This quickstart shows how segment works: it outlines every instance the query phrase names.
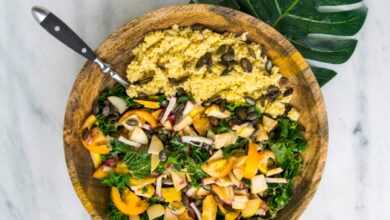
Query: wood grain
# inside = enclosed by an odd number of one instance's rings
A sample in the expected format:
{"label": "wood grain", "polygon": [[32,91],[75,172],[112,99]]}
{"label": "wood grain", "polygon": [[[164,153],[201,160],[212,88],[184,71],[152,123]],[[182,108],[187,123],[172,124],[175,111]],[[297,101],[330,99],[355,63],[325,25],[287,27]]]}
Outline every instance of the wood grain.
{"label": "wood grain", "polygon": [[[298,51],[280,34],[262,21],[241,12],[226,8],[214,6],[199,5],[179,5],[162,8],[146,14],[142,17],[132,20],[107,38],[97,49],[97,54],[107,62],[111,64],[118,71],[124,73],[127,65],[131,59],[131,49],[141,42],[145,34],[151,31],[167,28],[175,24],[186,26],[194,24],[202,24],[216,31],[226,31],[239,34],[248,31],[250,40],[260,43],[265,48],[267,56],[271,58],[274,64],[278,65],[282,74],[290,79],[295,88],[295,95],[292,103],[302,112],[300,121],[306,128],[305,135],[308,140],[308,148],[304,154],[304,169],[300,176],[296,178],[294,189],[295,193],[292,200],[286,208],[281,211],[277,219],[298,219],[301,214],[313,196],[320,180],[326,159],[328,139],[328,128],[325,107],[319,86],[307,63]],[[64,120],[64,144],[66,160],[70,177],[77,195],[94,220],[105,219],[105,214],[108,197],[108,190],[91,177],[93,169],[88,153],[82,146],[79,138],[80,134],[80,128],[84,119],[90,114],[93,102],[101,90],[113,84],[112,80],[102,74],[94,64],[87,62],[77,77],[69,97]]]}

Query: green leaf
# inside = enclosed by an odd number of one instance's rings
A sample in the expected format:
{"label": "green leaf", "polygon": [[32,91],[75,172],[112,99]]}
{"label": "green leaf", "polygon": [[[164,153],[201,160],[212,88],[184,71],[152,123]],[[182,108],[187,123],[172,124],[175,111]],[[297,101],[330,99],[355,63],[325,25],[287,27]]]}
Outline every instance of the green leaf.
{"label": "green leaf", "polygon": [[[226,6],[243,11],[264,21],[271,25],[288,38],[303,55],[305,58],[335,64],[340,64],[346,62],[352,55],[356,47],[357,41],[353,37],[361,28],[365,21],[368,10],[364,5],[358,5],[349,9],[337,9],[337,6],[343,6],[362,2],[362,0],[228,0],[194,0],[195,3],[205,3]],[[320,68],[313,68],[313,71],[317,77],[321,79],[319,82],[321,86],[328,82],[336,73],[332,70]],[[321,10],[320,6],[332,6],[332,11]],[[315,37],[311,34],[322,34],[322,37]],[[337,38],[333,36],[345,36],[345,38]]]}
{"label": "green leaf", "polygon": [[334,71],[329,69],[317,67],[315,66],[311,66],[311,67],[318,82],[320,86],[322,86],[326,84],[328,82],[334,77],[335,77],[337,73]]}

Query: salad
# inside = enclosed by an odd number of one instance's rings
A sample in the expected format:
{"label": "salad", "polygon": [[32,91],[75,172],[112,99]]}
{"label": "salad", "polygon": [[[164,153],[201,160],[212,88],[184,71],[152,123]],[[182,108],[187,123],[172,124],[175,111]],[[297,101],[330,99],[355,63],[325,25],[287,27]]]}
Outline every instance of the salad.
{"label": "salad", "polygon": [[[303,127],[297,122],[299,115],[298,111],[290,105],[286,105],[285,113],[275,118],[261,111],[260,103],[275,101],[275,87],[271,94],[266,94],[260,101],[248,96],[241,102],[230,102],[216,95],[201,103],[196,102],[190,93],[181,88],[176,89],[175,94],[168,97],[161,93],[153,95],[140,94],[136,97],[129,97],[124,87],[116,85],[103,91],[94,104],[92,114],[86,118],[80,133],[83,146],[89,151],[95,170],[91,175],[103,184],[110,188],[110,202],[107,206],[109,219],[116,220],[129,219],[133,220],[144,219],[188,220],[192,219],[205,220],[224,219],[228,220],[241,219],[273,219],[278,211],[287,205],[293,193],[293,179],[299,172],[303,162],[301,153],[305,148],[306,143],[303,133]],[[283,96],[280,91],[277,95]]]}

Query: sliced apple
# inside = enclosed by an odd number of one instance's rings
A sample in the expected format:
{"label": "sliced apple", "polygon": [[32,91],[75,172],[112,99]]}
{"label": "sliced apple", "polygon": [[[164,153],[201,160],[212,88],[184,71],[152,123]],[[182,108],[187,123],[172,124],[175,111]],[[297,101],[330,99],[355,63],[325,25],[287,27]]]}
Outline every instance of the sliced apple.
{"label": "sliced apple", "polygon": [[253,134],[255,130],[252,125],[251,125],[248,123],[244,123],[244,124],[232,126],[234,127],[232,128],[236,133],[239,137],[248,138]]}
{"label": "sliced apple", "polygon": [[238,137],[237,136],[234,132],[225,132],[227,133],[218,134],[214,136],[214,148],[219,149],[221,148],[235,143]]}
{"label": "sliced apple", "polygon": [[170,172],[175,189],[180,191],[182,189],[187,186],[186,175],[184,172],[175,171],[171,170]]}
{"label": "sliced apple", "polygon": [[141,144],[147,144],[148,142],[148,138],[144,131],[141,128],[137,127],[131,132],[129,139],[130,137],[130,141],[131,140]]}
{"label": "sliced apple", "polygon": [[224,119],[230,117],[231,113],[228,111],[227,110],[221,111],[220,107],[217,105],[212,105],[205,110],[205,114],[209,117],[214,117],[220,119]]}
{"label": "sliced apple", "polygon": [[141,188],[137,187],[131,187],[131,188],[137,196],[145,197],[146,198],[150,198],[154,195],[155,191],[155,189],[152,185],[148,185]]}
{"label": "sliced apple", "polygon": [[164,215],[165,209],[161,204],[153,204],[155,205],[151,205],[147,210],[147,213],[149,220],[152,220],[157,218],[163,215]]}
{"label": "sliced apple", "polygon": [[218,197],[220,199],[225,203],[231,205],[233,201],[234,196],[234,192],[232,187],[230,186],[226,187],[222,187],[217,185],[212,185],[212,190]]}
{"label": "sliced apple", "polygon": [[159,155],[159,154],[164,148],[164,146],[161,140],[155,135],[153,135],[151,139],[148,151],[148,153],[155,155]]}
{"label": "sliced apple", "polygon": [[151,157],[151,172],[153,172],[158,166],[160,162],[160,160],[159,155],[152,154]]}
{"label": "sliced apple", "polygon": [[258,176],[254,176],[251,180],[251,193],[255,194],[259,193],[263,193],[268,188],[266,180],[264,176],[265,175],[256,175]]}
{"label": "sliced apple", "polygon": [[127,107],[127,105],[126,101],[119,97],[115,96],[111,96],[107,97],[108,101],[117,109],[120,114],[121,114],[126,111]]}
{"label": "sliced apple", "polygon": [[180,131],[184,129],[186,127],[190,126],[192,123],[193,122],[191,117],[189,116],[185,116],[180,122],[175,125],[174,124],[173,130],[176,131]]}
{"label": "sliced apple", "polygon": [[247,204],[248,200],[248,197],[247,196],[235,195],[233,199],[232,206],[235,209],[241,210],[245,208]]}
{"label": "sliced apple", "polygon": [[262,121],[262,123],[266,131],[268,132],[272,130],[276,127],[277,123],[277,121],[269,117],[264,115]]}

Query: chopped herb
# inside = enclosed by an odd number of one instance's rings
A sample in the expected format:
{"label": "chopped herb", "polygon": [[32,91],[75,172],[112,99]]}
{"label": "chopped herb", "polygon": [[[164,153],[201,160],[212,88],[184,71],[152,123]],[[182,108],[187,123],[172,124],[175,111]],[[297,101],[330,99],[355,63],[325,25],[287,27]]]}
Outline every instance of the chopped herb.
{"label": "chopped herb", "polygon": [[105,135],[109,135],[114,133],[118,131],[118,128],[115,122],[109,118],[99,114],[99,115],[96,116],[97,122],[96,120],[96,124],[99,128]]}
{"label": "chopped herb", "polygon": [[108,216],[108,218],[111,220],[127,220],[129,219],[128,216],[122,213],[111,203],[110,203],[108,207],[108,212],[107,210]]}
{"label": "chopped herb", "polygon": [[236,142],[237,143],[232,144],[227,146],[222,149],[224,157],[227,158],[234,154],[239,153],[244,153],[246,152],[247,144],[250,142],[245,138],[239,137]]}
{"label": "chopped herb", "polygon": [[142,178],[147,176],[150,175],[150,155],[144,150],[146,149],[137,149],[119,141],[115,139],[111,141],[111,145],[112,149],[110,153],[110,154],[117,155],[123,157],[123,160],[126,164],[131,175],[137,178]]}
{"label": "chopped herb", "polygon": [[123,190],[127,186],[130,179],[130,175],[126,174],[120,174],[112,172],[110,172],[108,176],[102,180],[102,183],[105,185],[113,187],[117,187],[119,190]]}
{"label": "chopped herb", "polygon": [[216,134],[219,134],[231,131],[231,129],[229,125],[229,122],[226,120],[220,120],[220,122],[218,124],[213,130]]}

